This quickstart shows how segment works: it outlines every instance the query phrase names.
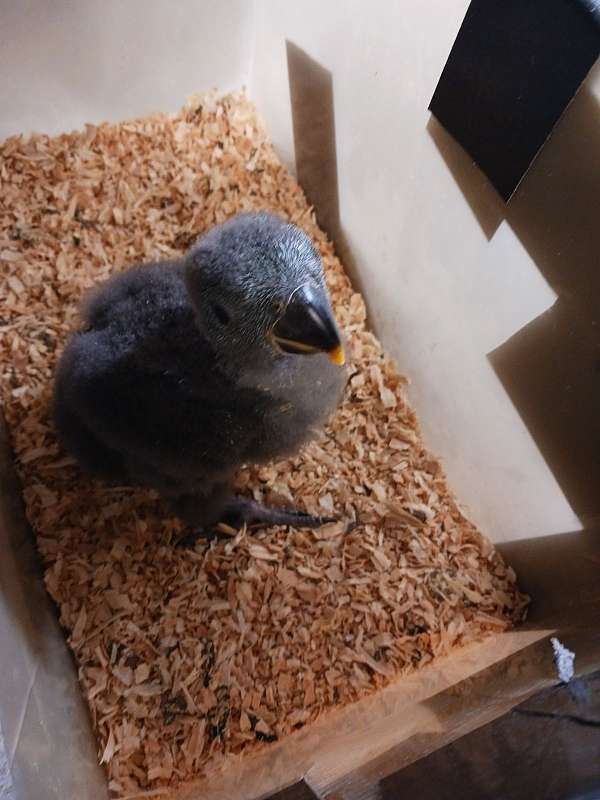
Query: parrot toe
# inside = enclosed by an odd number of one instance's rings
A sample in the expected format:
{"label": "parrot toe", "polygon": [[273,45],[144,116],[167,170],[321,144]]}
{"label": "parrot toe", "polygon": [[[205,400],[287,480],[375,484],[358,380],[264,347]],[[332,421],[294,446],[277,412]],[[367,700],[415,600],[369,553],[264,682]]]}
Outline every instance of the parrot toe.
{"label": "parrot toe", "polygon": [[258,525],[263,526],[272,526],[279,525],[314,529],[328,523],[335,522],[335,518],[329,517],[314,516],[304,512],[292,509],[282,509],[265,506],[247,498],[233,497],[228,503],[223,516],[222,521],[233,527],[240,527],[245,524],[250,527]]}

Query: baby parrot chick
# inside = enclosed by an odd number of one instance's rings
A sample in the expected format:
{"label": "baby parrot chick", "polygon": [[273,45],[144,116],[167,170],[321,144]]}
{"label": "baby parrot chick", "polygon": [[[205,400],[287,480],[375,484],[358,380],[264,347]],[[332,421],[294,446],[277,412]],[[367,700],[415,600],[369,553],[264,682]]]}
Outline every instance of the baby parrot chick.
{"label": "baby parrot chick", "polygon": [[171,505],[176,514],[197,533],[210,533],[220,521],[238,527],[244,524],[274,524],[316,527],[325,520],[295,511],[270,508],[231,493],[235,472],[245,463],[262,463],[294,454],[324,424],[339,402],[344,383],[344,353],[325,284],[321,260],[307,236],[297,227],[271,214],[240,214],[202,236],[182,259],[133,267],[99,286],[82,305],[83,329],[72,336],[58,365],[54,389],[54,420],[60,440],[88,474],[112,483],[148,486],[158,491]]}

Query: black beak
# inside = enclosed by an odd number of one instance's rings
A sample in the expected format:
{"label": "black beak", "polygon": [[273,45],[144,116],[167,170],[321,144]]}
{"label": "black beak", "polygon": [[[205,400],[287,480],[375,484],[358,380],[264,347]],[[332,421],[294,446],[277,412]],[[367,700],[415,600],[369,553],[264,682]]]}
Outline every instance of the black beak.
{"label": "black beak", "polygon": [[283,314],[272,329],[273,338],[280,349],[287,353],[300,354],[308,354],[320,352],[328,353],[330,360],[341,366],[345,363],[345,356],[331,307],[324,293],[304,285],[293,293]]}

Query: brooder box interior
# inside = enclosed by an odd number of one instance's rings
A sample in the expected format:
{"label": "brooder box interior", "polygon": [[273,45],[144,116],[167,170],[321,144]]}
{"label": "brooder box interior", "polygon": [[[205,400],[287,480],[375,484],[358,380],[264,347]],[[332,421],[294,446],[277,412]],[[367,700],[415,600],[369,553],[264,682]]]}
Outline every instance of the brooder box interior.
{"label": "brooder box interior", "polygon": [[[259,796],[306,775],[319,794],[341,789],[344,797],[502,711],[553,676],[548,635],[558,628],[577,652],[579,669],[597,664],[598,638],[591,624],[597,609],[594,466],[585,443],[593,428],[594,385],[589,366],[596,343],[584,296],[593,277],[593,249],[597,236],[589,214],[595,184],[583,186],[579,174],[598,175],[598,154],[580,138],[596,107],[592,74],[507,211],[465,156],[427,116],[427,104],[465,10],[465,4],[392,8],[349,3],[347,15],[306,2],[299,8],[260,2],[219,4],[183,3],[168,12],[161,4],[55,6],[51,11],[33,4],[5,11],[7,40],[2,52],[3,135],[36,129],[54,133],[107,118],[114,120],[176,107],[198,87],[236,88],[245,84],[262,113],[279,155],[296,173],[367,303],[371,325],[412,382],[410,393],[430,449],[441,455],[449,480],[473,520],[506,554],[535,600],[529,625],[465,648],[294,735],[290,743],[235,762],[201,791],[218,796]],[[70,660],[29,556],[26,530],[19,526],[17,488],[9,483],[7,460],[3,472],[2,535],[6,540],[2,587],[3,684],[0,721],[17,788],[24,796],[101,797],[106,790]],[[560,302],[566,267],[554,254],[561,245],[575,253],[578,271],[570,276],[569,303]],[[570,154],[584,143],[580,174]]]}

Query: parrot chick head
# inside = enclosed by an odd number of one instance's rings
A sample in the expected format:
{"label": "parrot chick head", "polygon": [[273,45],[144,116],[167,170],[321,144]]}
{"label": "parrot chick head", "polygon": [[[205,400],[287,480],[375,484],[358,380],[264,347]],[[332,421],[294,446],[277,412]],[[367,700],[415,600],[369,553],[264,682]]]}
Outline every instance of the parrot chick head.
{"label": "parrot chick head", "polygon": [[325,352],[335,364],[344,364],[344,353],[325,284],[322,262],[306,234],[297,227],[272,214],[241,214],[212,229],[195,244],[186,256],[185,267],[186,283],[200,326],[219,356],[231,366],[243,370],[254,367],[268,367],[274,361],[288,355],[302,357]]}

